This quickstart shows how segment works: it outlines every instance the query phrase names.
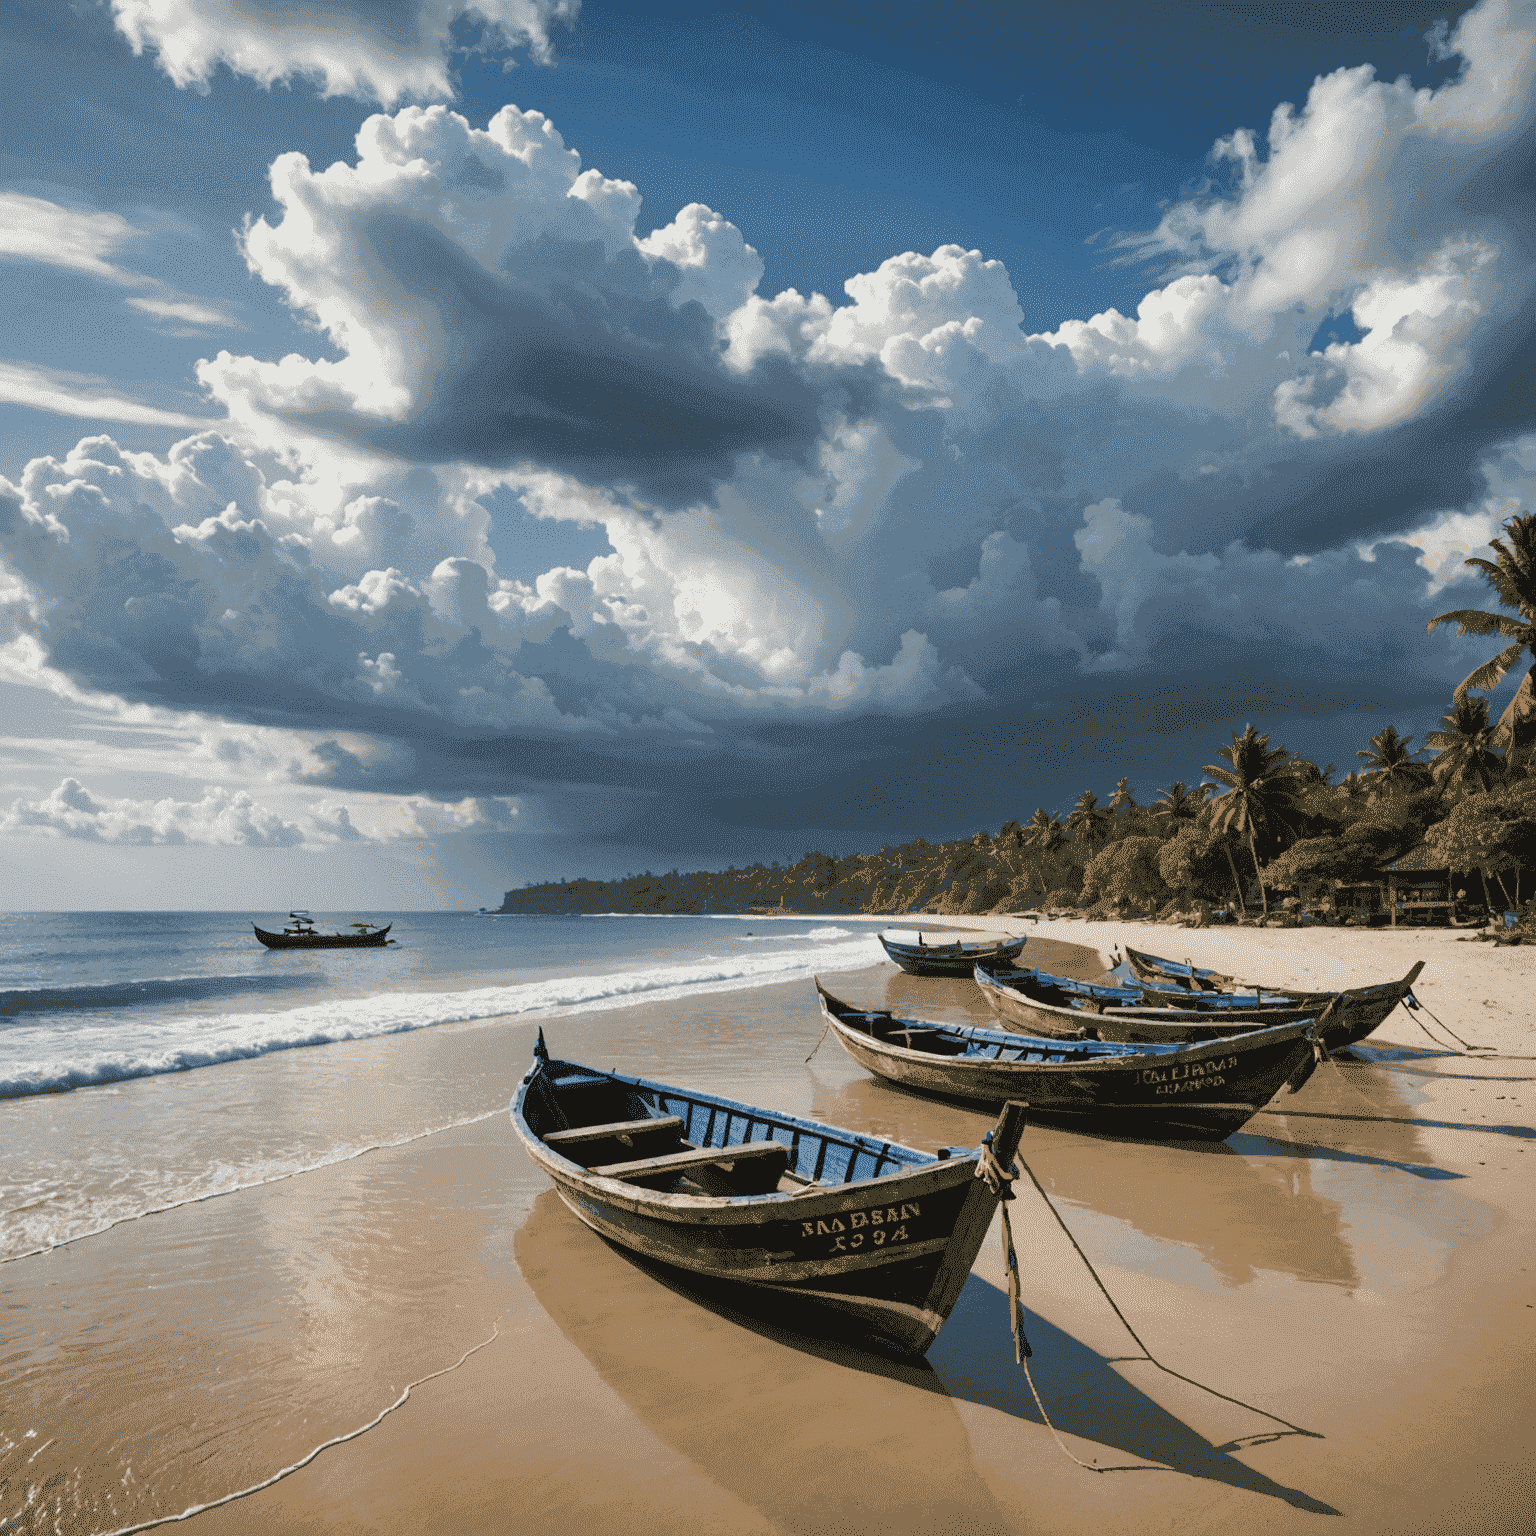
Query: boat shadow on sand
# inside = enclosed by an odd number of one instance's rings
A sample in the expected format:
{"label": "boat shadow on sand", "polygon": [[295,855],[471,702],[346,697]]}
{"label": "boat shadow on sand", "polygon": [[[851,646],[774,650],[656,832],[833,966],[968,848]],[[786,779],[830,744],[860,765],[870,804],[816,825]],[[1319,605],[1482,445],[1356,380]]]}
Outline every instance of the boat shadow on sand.
{"label": "boat shadow on sand", "polygon": [[[787,1315],[775,1301],[758,1308],[737,1288],[702,1287],[674,1270],[612,1247],[581,1224],[550,1190],[538,1198],[515,1239],[515,1261],[551,1320],[652,1432],[724,1488],[787,1530],[817,1530],[843,1523],[871,1528],[1013,1530],[980,1472],[956,1402],[974,1403],[1039,1429],[1039,1436],[1020,1440],[1014,1460],[1059,1458],[1012,1353],[1005,1296],[973,1273],[928,1359],[887,1355],[833,1336],[836,1320],[811,1308]],[[1028,1320],[1037,1380],[1058,1429],[1094,1444],[1076,1448],[1101,1462],[1099,1471],[1170,1471],[1279,1499],[1296,1508],[1330,1515],[1339,1511],[1246,1465],[1234,1454],[1243,1447],[1310,1432],[1217,1404],[1246,1433],[1221,1444],[1206,1439],[1114,1368],[1126,1358],[1103,1356],[1032,1313]],[[1175,1382],[1174,1394],[1205,1397]],[[1128,1369],[1156,1373],[1144,1362]]]}

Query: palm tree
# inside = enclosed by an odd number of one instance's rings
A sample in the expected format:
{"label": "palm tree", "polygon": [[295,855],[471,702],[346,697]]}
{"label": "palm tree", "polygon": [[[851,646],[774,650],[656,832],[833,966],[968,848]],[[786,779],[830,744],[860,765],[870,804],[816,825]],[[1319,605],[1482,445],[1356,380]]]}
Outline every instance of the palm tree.
{"label": "palm tree", "polygon": [[1152,809],[1154,815],[1170,818],[1175,822],[1196,820],[1206,800],[1205,786],[1199,786],[1193,791],[1188,791],[1183,781],[1175,781],[1172,785],[1159,793],[1158,802]]}
{"label": "palm tree", "polygon": [[1205,787],[1224,790],[1208,809],[1209,824],[1214,831],[1246,835],[1266,917],[1267,901],[1256,851],[1256,833],[1288,830],[1297,792],[1295,769],[1287,748],[1270,749],[1268,735],[1259,735],[1250,723],[1241,737],[1233,732],[1231,745],[1219,751],[1230,766],[1208,765],[1203,769],[1215,782]]}
{"label": "palm tree", "polygon": [[1423,785],[1426,769],[1414,760],[1421,753],[1409,750],[1412,738],[1400,738],[1395,727],[1390,724],[1370,740],[1370,749],[1358,751],[1356,755],[1366,763],[1366,776],[1373,780],[1375,790],[1389,794]]}
{"label": "palm tree", "polygon": [[1042,894],[1049,894],[1041,868],[1043,864],[1065,841],[1066,832],[1062,822],[1054,813],[1048,813],[1042,808],[1038,808],[1022,830],[1022,838],[1025,843],[1034,848],[1039,856],[1036,867],[1036,873],[1042,888]]}
{"label": "palm tree", "polygon": [[1080,795],[1066,821],[1066,825],[1082,841],[1090,846],[1109,819],[1109,812],[1098,805],[1096,794],[1090,790]]}
{"label": "palm tree", "polygon": [[[1497,553],[1497,564],[1476,556],[1463,563],[1481,570],[1501,605],[1519,616],[1474,609],[1451,610],[1429,621],[1427,628],[1431,631],[1441,623],[1455,623],[1458,635],[1499,635],[1511,641],[1497,656],[1475,669],[1454,691],[1457,698],[1469,691],[1491,692],[1528,652],[1536,659],[1536,512],[1516,516],[1502,526],[1509,544],[1494,538],[1489,544]],[[1492,733],[1491,744],[1504,752],[1507,765],[1523,755],[1536,724],[1536,666],[1531,667]]]}
{"label": "palm tree", "polygon": [[1109,808],[1111,812],[1137,809],[1137,804],[1130,791],[1128,778],[1121,778],[1118,783],[1109,803]]}
{"label": "palm tree", "polygon": [[1366,791],[1366,781],[1363,775],[1356,771],[1351,771],[1344,776],[1337,788],[1346,802],[1354,802]]}
{"label": "palm tree", "polygon": [[1500,775],[1504,763],[1492,744],[1493,729],[1488,721],[1488,699],[1463,692],[1453,696],[1452,707],[1442,718],[1442,729],[1428,734],[1427,743],[1437,752],[1429,770],[1443,794],[1464,789],[1469,792],[1488,791]]}

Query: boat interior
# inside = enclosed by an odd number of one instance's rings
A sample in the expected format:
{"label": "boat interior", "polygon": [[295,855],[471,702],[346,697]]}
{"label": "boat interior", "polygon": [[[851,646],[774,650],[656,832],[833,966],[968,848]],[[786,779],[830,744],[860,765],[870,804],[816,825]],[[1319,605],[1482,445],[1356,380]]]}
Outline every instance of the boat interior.
{"label": "boat interior", "polygon": [[978,975],[996,987],[1015,990],[1030,1002],[1084,1013],[1144,1016],[1171,1023],[1205,1021],[1213,1014],[1228,1014],[1247,1023],[1281,1009],[1272,1022],[1287,1022],[1291,1014],[1300,1017],[1305,1004],[1289,997],[1267,997],[1261,1002],[1252,995],[1240,996],[1184,993],[1171,997],[1167,994],[1150,994],[1137,987],[1115,987],[1054,976],[1034,970],[1003,970],[978,968]]}
{"label": "boat interior", "polygon": [[1122,1043],[1094,1041],[1058,1041],[1007,1032],[943,1025],[926,1021],[899,1019],[883,1011],[860,1011],[840,1004],[835,1015],[841,1024],[881,1041],[938,1056],[976,1061],[998,1061],[1053,1066],[1122,1059],[1128,1056],[1157,1055],[1179,1050],[1181,1045],[1162,1043],[1126,1045]]}
{"label": "boat interior", "polygon": [[950,1156],[950,1148],[936,1155],[863,1137],[833,1134],[830,1128],[704,1095],[692,1096],[666,1086],[551,1060],[529,1085],[522,1107],[528,1126],[551,1150],[594,1173],[651,1190],[686,1194],[731,1197],[804,1192],[911,1171]]}

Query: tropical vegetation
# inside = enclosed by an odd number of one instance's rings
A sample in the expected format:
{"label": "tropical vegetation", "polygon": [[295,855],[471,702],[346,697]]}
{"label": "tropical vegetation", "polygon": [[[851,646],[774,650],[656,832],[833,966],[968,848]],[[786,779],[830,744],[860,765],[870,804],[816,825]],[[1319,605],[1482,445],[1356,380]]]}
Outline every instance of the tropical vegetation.
{"label": "tropical vegetation", "polygon": [[[1141,805],[1123,776],[1104,805],[1086,788],[1064,816],[1040,806],[1029,819],[948,843],[914,842],[844,857],[811,850],[796,863],[669,875],[639,874],[615,881],[559,881],[508,892],[503,911],[921,911],[952,914],[1062,909],[1094,915],[1160,915],[1224,908],[1270,914],[1271,898],[1327,915],[1350,889],[1375,882],[1385,865],[1422,846],[1440,865],[1476,878],[1484,901],[1514,906],[1532,895],[1527,872],[1536,868],[1536,514],[1512,518],[1492,545],[1498,560],[1473,559],[1506,612],[1460,609],[1440,615],[1429,625],[1455,624],[1462,635],[1497,635],[1510,643],[1462,681],[1424,749],[1386,722],[1356,754],[1361,766],[1334,783],[1334,770],[1293,754],[1250,723],[1221,747],[1196,788],[1175,780]],[[1528,653],[1534,662],[1498,723],[1490,726],[1487,695]]]}

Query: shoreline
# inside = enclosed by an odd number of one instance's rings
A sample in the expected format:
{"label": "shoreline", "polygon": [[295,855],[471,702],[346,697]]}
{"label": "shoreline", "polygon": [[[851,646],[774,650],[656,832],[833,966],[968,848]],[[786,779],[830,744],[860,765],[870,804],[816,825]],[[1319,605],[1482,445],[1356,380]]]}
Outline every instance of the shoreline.
{"label": "shoreline", "polygon": [[[1346,985],[1426,965],[1418,995],[1456,1033],[1505,1053],[1481,1058],[1432,1046],[1402,1009],[1345,1058],[1214,1147],[1125,1142],[1033,1127],[1021,1154],[1147,1346],[1184,1380],[1142,1361],[1027,1179],[1012,1209],[1037,1389],[1073,1453],[1102,1467],[1156,1470],[1134,1480],[1091,1475],[1060,1455],[1012,1358],[999,1231],[989,1234],[954,1314],[923,1364],[901,1364],[754,1323],[597,1241],[562,1205],[518,1144],[504,1110],[544,1013],[465,1022],[123,1085],[125,1091],[53,1096],[25,1118],[74,1126],[98,1145],[168,1111],[218,1137],[234,1124],[353,1117],[347,1135],[420,1128],[418,1138],[138,1220],[0,1268],[9,1355],[0,1365],[0,1512],[7,1530],[105,1532],[254,1487],[332,1438],[358,1431],[418,1381],[400,1410],[261,1491],[196,1516],[207,1533],[477,1532],[558,1536],[616,1525],[640,1533],[1052,1532],[1208,1536],[1224,1530],[1315,1531],[1321,1513],[1352,1533],[1443,1532],[1523,1536],[1536,1488],[1526,1440],[1536,1405],[1531,1343],[1535,1060],[1527,1001],[1536,955],[1421,930],[1186,930],[1147,924],[916,916],[926,932],[1026,932],[1048,968],[1092,973],[1121,942],[1266,982]],[[571,1058],[738,1097],[916,1146],[975,1145],[994,1115],[906,1093],[870,1078],[826,1040],[810,983],[782,980],[748,989],[566,1014],[550,1044]],[[900,1012],[985,1022],[986,1007],[969,981],[920,982],[885,962],[834,973],[840,993]]]}

